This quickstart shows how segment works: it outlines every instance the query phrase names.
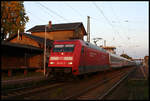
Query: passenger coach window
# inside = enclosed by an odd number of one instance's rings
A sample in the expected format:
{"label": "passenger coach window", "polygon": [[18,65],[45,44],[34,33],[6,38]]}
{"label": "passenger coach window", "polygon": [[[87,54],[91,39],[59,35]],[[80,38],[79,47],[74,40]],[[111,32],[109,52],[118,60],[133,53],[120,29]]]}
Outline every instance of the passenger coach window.
{"label": "passenger coach window", "polygon": [[53,52],[73,52],[74,50],[74,45],[72,44],[66,44],[64,45],[54,45]]}

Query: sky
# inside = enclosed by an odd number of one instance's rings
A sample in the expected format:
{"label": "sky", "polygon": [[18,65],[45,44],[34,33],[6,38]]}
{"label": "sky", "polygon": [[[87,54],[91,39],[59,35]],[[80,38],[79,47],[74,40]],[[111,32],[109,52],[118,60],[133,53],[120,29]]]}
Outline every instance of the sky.
{"label": "sky", "polygon": [[[48,24],[49,21],[52,21],[52,24],[66,23],[81,22],[82,22],[85,28],[86,31],[87,29],[87,16],[90,16],[90,42],[94,44],[93,39],[94,38],[103,38],[97,42],[97,46],[104,45],[104,40],[106,40],[106,46],[115,46],[116,48],[116,53],[119,55],[123,53],[127,54],[133,58],[142,58],[147,55],[149,55],[149,8],[149,2],[147,1],[123,1],[125,2],[119,1],[66,1],[24,1],[24,5],[26,14],[29,18],[29,22],[26,23],[26,26],[25,31],[37,25],[44,25]],[[86,42],[87,38],[85,35],[84,39]]]}

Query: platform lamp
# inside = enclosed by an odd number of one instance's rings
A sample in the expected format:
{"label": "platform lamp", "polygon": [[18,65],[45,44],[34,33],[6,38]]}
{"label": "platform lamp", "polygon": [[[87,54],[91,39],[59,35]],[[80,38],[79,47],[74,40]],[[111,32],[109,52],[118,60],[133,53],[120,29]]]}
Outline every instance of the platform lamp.
{"label": "platform lamp", "polygon": [[47,27],[48,29],[52,28],[52,25],[50,20],[48,25],[45,25],[45,36],[44,47],[44,76],[46,76],[46,38],[47,38],[46,34],[47,30],[46,31]]}

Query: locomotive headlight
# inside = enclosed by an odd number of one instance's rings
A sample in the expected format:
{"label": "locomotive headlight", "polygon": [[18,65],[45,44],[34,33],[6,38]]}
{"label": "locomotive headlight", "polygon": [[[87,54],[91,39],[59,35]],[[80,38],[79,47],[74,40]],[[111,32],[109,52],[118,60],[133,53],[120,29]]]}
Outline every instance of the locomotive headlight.
{"label": "locomotive headlight", "polygon": [[71,57],[64,57],[64,60],[73,60],[73,58]]}
{"label": "locomotive headlight", "polygon": [[50,62],[50,64],[54,64],[54,62]]}
{"label": "locomotive headlight", "polygon": [[58,60],[60,58],[58,57],[50,57],[50,60]]}
{"label": "locomotive headlight", "polygon": [[72,64],[72,62],[68,62],[68,64]]}

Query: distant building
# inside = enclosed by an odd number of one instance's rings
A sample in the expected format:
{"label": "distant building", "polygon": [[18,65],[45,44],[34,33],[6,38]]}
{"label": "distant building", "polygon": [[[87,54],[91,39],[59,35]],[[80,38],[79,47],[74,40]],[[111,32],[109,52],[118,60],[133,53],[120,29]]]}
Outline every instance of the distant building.
{"label": "distant building", "polygon": [[[46,33],[47,39],[52,40],[66,40],[75,39],[79,39],[83,40],[84,35],[88,35],[87,34],[83,25],[82,22],[77,22],[73,23],[69,23],[55,24],[50,24],[52,23],[48,24],[52,27],[50,28],[47,27],[46,29]],[[38,25],[36,26],[35,26],[32,28],[28,30],[27,31],[27,32],[31,32],[31,35],[37,36],[43,38],[45,37],[45,26],[47,25]]]}
{"label": "distant building", "polygon": [[102,46],[100,47],[108,51],[109,52],[114,53],[112,54],[116,54],[116,50],[115,52],[116,47],[110,46]]}
{"label": "distant building", "polygon": [[142,64],[144,60],[145,59],[139,58],[134,58],[133,61],[135,61],[137,65]]}

